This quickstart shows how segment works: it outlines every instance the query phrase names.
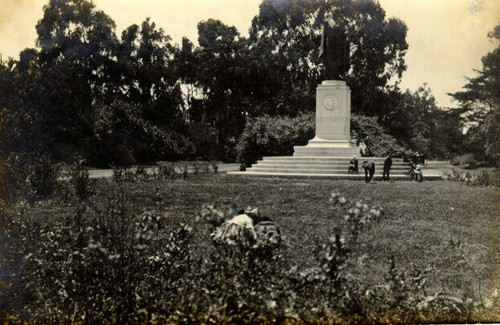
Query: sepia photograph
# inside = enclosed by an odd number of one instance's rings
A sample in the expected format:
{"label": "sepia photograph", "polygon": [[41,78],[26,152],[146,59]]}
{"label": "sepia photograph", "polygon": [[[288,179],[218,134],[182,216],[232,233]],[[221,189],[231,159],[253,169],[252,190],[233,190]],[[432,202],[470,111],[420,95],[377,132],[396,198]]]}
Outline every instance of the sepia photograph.
{"label": "sepia photograph", "polygon": [[415,324],[500,322],[500,0],[0,0],[0,324]]}

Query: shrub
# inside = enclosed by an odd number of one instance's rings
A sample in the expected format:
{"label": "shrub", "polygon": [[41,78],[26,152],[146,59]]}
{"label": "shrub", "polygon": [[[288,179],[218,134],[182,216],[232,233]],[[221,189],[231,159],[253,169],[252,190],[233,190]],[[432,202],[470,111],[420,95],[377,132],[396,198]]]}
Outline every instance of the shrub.
{"label": "shrub", "polygon": [[155,179],[162,180],[174,179],[176,174],[175,163],[173,162],[158,162],[158,167],[154,176]]}
{"label": "shrub", "polygon": [[136,166],[134,171],[135,173],[135,177],[137,180],[138,181],[147,181],[150,177],[145,167],[146,166],[139,165],[137,166]]}
{"label": "shrub", "polygon": [[475,173],[475,179],[472,181],[479,185],[485,186],[489,186],[500,187],[500,169],[496,168],[496,169],[483,170],[479,172]]}
{"label": "shrub", "polygon": [[181,175],[185,180],[191,172],[193,175],[213,173],[217,173],[218,169],[217,165],[214,163],[203,162],[197,161],[190,164],[182,164],[180,168],[176,168],[176,164],[173,162],[167,162],[161,161],[156,168],[152,168],[153,170],[149,171],[143,166],[138,166],[127,168],[113,167],[112,179],[116,182],[139,182],[172,180],[176,178],[176,175]]}
{"label": "shrub", "polygon": [[210,163],[210,167],[211,167],[214,174],[217,174],[218,172],[218,166],[215,162],[211,162],[213,163]]}
{"label": "shrub", "polygon": [[49,226],[43,226],[33,222],[22,215],[20,219],[15,219],[10,226],[9,239],[16,237],[25,242],[33,244],[10,249],[12,254],[22,257],[23,267],[20,271],[19,276],[28,292],[29,301],[24,312],[29,313],[30,321],[49,322],[102,322],[121,323],[129,321],[142,322],[140,310],[161,310],[163,302],[175,299],[176,282],[185,271],[190,254],[188,249],[192,231],[190,227],[182,224],[176,227],[168,227],[162,211],[145,211],[139,214],[132,210],[122,192],[117,192],[107,198],[104,205],[92,203],[78,207],[75,213],[56,221]]}
{"label": "shrub", "polygon": [[42,155],[29,158],[20,156],[10,156],[4,164],[0,167],[0,171],[5,177],[0,177],[0,181],[5,187],[4,192],[0,192],[0,198],[7,202],[20,201],[26,199],[31,203],[45,199],[54,198],[65,203],[69,203],[76,198],[79,200],[85,200],[93,194],[94,181],[90,180],[86,160],[79,157],[76,160],[69,168],[62,168],[61,164],[55,164],[51,158],[47,155]]}
{"label": "shrub", "polygon": [[132,165],[136,162],[133,147],[125,143],[116,143],[119,142],[111,139],[103,138],[97,138],[88,151],[89,153],[89,160],[92,165],[96,167],[107,168],[111,165],[121,166],[123,167]]}
{"label": "shrub", "polygon": [[488,186],[500,187],[500,170],[496,168],[485,169],[478,171],[473,171],[461,172],[454,168],[451,174],[446,175],[444,179],[451,181],[465,182],[467,185],[471,185]]}
{"label": "shrub", "polygon": [[56,191],[55,198],[59,200],[59,203],[71,204],[86,200],[94,194],[95,180],[90,179],[86,160],[78,157],[72,165],[61,169],[60,177]]}
{"label": "shrub", "polygon": [[138,180],[135,176],[135,172],[133,168],[124,168],[113,166],[112,167],[112,180],[115,182],[133,182]]}
{"label": "shrub", "polygon": [[376,117],[369,117],[362,115],[353,114],[351,117],[351,133],[352,137],[356,142],[364,140],[370,151],[373,156],[384,157],[391,153],[392,153],[394,157],[409,157],[413,155],[412,151],[407,149],[399,144],[395,138],[385,132],[382,126],[379,125]]}
{"label": "shrub", "polygon": [[47,155],[42,154],[42,155],[33,157],[27,165],[27,177],[26,181],[27,197],[30,201],[38,200],[50,197],[55,191],[57,187],[60,170],[60,165],[54,163],[52,159]]}
{"label": "shrub", "polygon": [[454,157],[451,161],[452,166],[461,166],[473,169],[476,168],[479,164],[479,162],[475,159],[475,155],[473,153],[470,153],[466,154]]}
{"label": "shrub", "polygon": [[182,168],[182,175],[184,180],[186,180],[188,177],[189,173],[189,169],[188,165],[184,165]]}
{"label": "shrub", "polygon": [[0,200],[7,203],[14,201],[25,196],[26,186],[26,180],[28,172],[24,158],[20,156],[12,154],[0,160]]}
{"label": "shrub", "polygon": [[238,161],[244,163],[248,166],[264,156],[292,155],[294,145],[306,145],[308,140],[314,137],[314,114],[304,114],[294,118],[288,117],[271,117],[266,115],[248,120],[236,148],[238,155]]}
{"label": "shrub", "polygon": [[[70,214],[45,225],[32,221],[23,210],[7,219],[0,219],[7,232],[3,248],[8,247],[9,257],[19,257],[18,292],[25,300],[16,312],[14,305],[7,305],[10,315],[0,314],[0,321],[54,323],[334,323],[417,323],[467,321],[479,315],[495,315],[500,305],[498,291],[475,302],[469,298],[450,295],[445,292],[429,292],[428,281],[432,267],[421,269],[415,266],[399,269],[395,257],[387,262],[387,273],[383,280],[375,281],[358,278],[355,271],[361,268],[370,268],[370,257],[364,256],[358,238],[385,216],[380,207],[352,201],[334,190],[329,197],[330,205],[324,215],[332,221],[332,235],[314,253],[317,263],[300,270],[285,257],[279,245],[268,251],[252,245],[217,245],[209,238],[213,229],[234,215],[235,208],[231,206],[204,205],[198,215],[194,229],[184,224],[170,225],[162,209],[135,211],[122,191],[117,191],[97,202],[94,197],[80,205]],[[2,296],[16,296],[11,286]],[[462,254],[458,252],[450,258],[459,262]],[[452,250],[459,246],[452,242]]]}
{"label": "shrub", "polygon": [[[173,160],[187,157],[194,153],[194,146],[188,138],[179,132],[154,125],[151,121],[146,120],[140,107],[134,104],[127,103],[122,101],[115,101],[110,106],[98,107],[97,111],[96,124],[97,142],[92,148],[94,164],[103,165],[129,165],[133,162],[148,163],[164,159]],[[123,152],[123,155],[116,155],[115,152]]]}
{"label": "shrub", "polygon": [[81,200],[85,200],[89,198],[94,192],[94,183],[96,182],[90,180],[89,176],[89,172],[87,166],[87,160],[80,158],[73,164],[70,170],[69,174],[70,178],[69,181],[72,186],[75,196]]}
{"label": "shrub", "polygon": [[197,175],[200,171],[202,167],[202,164],[201,164],[197,162],[196,162],[191,165],[192,173],[195,175]]}

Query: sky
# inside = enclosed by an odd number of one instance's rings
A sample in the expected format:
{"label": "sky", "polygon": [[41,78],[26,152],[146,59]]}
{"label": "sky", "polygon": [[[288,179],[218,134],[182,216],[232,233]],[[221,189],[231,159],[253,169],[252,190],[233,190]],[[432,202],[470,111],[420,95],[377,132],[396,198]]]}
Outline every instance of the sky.
{"label": "sky", "polygon": [[[407,39],[409,46],[405,59],[408,69],[403,75],[400,88],[414,90],[426,83],[430,87],[440,106],[450,107],[457,106],[447,94],[459,91],[466,82],[466,77],[475,77],[474,69],[482,69],[481,58],[500,44],[491,42],[487,37],[487,33],[500,23],[500,0],[379,0],[388,17],[396,17],[405,22],[408,28]],[[94,0],[96,7],[109,15],[117,24],[116,32],[118,36],[125,28],[133,24],[140,24],[147,16],[172,37],[174,42],[180,44],[182,37],[187,36],[191,41],[196,42],[197,36],[197,22],[211,18],[219,19],[228,25],[235,26],[242,35],[247,35],[252,19],[258,12],[258,7],[262,0]],[[0,0],[0,52],[3,58],[11,57],[18,58],[19,52],[25,48],[35,46],[36,35],[35,26],[43,14],[43,6],[49,0]]]}

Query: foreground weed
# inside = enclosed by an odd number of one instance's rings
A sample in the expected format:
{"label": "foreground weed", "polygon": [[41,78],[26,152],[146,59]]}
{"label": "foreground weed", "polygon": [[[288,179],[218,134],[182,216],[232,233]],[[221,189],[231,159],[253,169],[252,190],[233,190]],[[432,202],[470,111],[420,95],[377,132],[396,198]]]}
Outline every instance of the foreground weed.
{"label": "foreground weed", "polygon": [[[40,224],[29,218],[22,208],[17,215],[3,214],[2,222],[7,226],[6,243],[13,261],[17,261],[16,285],[5,287],[11,297],[22,297],[23,307],[8,305],[9,314],[1,317],[19,321],[63,323],[77,322],[98,323],[157,322],[184,323],[395,323],[468,321],[478,319],[493,320],[500,310],[498,290],[478,298],[474,293],[465,295],[430,290],[427,283],[433,269],[413,267],[399,268],[395,258],[386,261],[387,269],[385,277],[378,282],[356,276],[356,270],[370,269],[374,260],[361,254],[359,237],[365,232],[372,231],[374,225],[390,215],[390,211],[358,201],[352,201],[335,190],[328,197],[329,205],[323,216],[331,225],[332,232],[315,250],[316,263],[300,268],[284,254],[283,246],[291,244],[285,240],[278,245],[265,245],[254,240],[243,240],[231,245],[215,241],[211,236],[215,229],[238,213],[235,205],[204,205],[196,218],[187,218],[194,224],[170,224],[161,204],[151,209],[136,211],[124,191],[118,188],[103,198],[91,197],[74,208],[73,213],[47,224]],[[453,242],[448,249],[457,250],[461,246]],[[446,254],[458,260],[462,253],[458,250],[456,255]]]}

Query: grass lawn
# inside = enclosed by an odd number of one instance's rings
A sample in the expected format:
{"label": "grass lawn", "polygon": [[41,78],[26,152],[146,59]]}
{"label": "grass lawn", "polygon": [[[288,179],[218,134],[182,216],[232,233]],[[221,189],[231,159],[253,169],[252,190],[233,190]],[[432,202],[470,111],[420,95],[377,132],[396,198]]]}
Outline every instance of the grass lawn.
{"label": "grass lawn", "polygon": [[[382,206],[384,214],[380,222],[373,224],[360,238],[360,255],[366,259],[366,267],[355,270],[355,275],[378,282],[382,280],[388,269],[391,256],[395,258],[397,267],[408,269],[418,268],[429,272],[428,278],[434,291],[440,291],[450,294],[482,295],[491,293],[494,288],[500,288],[500,189],[472,186],[456,182],[432,181],[420,183],[405,181],[390,183],[380,182],[369,184],[359,181],[316,179],[295,179],[236,177],[223,174],[211,175],[194,175],[186,180],[179,179],[163,182],[125,183],[114,183],[109,180],[99,180],[97,184],[97,198],[112,189],[123,188],[129,197],[130,203],[138,212],[160,204],[167,210],[172,223],[181,221],[194,226],[196,216],[202,205],[207,203],[232,204],[241,207],[249,206],[258,207],[260,212],[274,220],[280,226],[284,241],[284,254],[291,265],[297,265],[300,270],[317,264],[313,253],[332,233],[336,219],[341,217],[333,213],[328,201],[329,193],[333,190],[340,192],[350,200],[361,200],[368,204]],[[74,209],[69,207],[38,207],[28,212],[40,219],[48,219]]]}

